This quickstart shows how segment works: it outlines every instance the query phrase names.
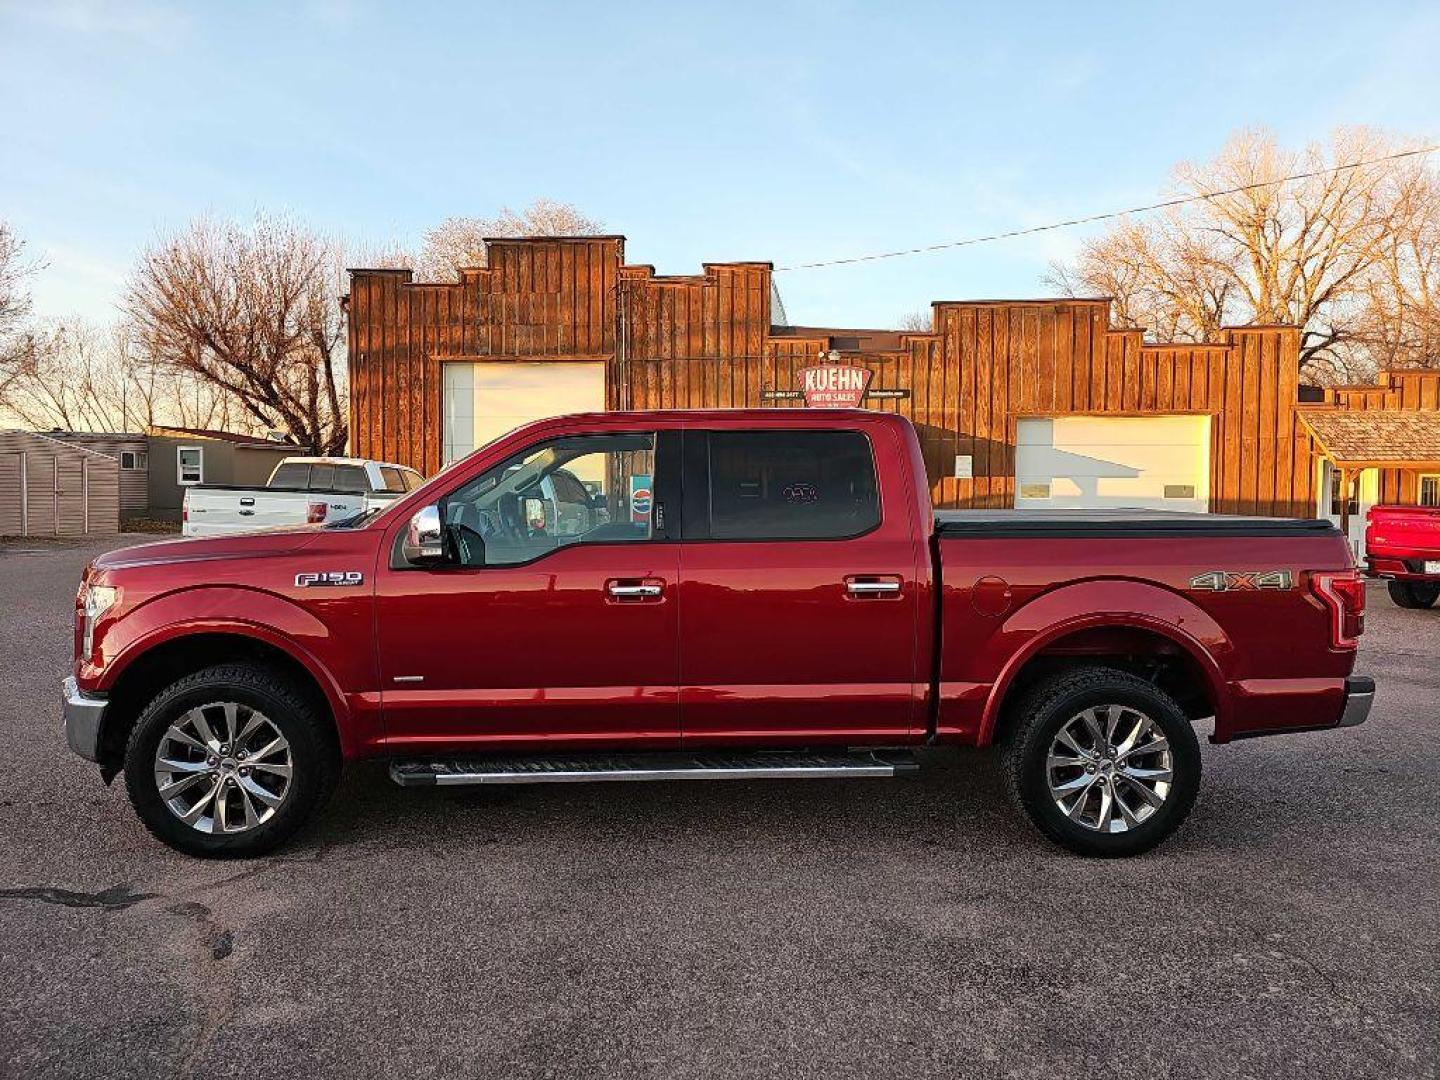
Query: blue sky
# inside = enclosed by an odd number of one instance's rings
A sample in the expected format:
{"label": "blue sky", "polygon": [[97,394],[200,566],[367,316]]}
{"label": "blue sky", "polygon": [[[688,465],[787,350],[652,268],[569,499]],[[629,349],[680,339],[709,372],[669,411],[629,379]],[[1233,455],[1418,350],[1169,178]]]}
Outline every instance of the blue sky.
{"label": "blue sky", "polygon": [[[1267,125],[1292,144],[1323,136],[1335,124],[1367,123],[1417,137],[1440,135],[1440,4],[1019,4],[824,3],[388,4],[349,0],[263,4],[0,1],[0,83],[6,118],[0,145],[0,210],[50,265],[33,285],[39,313],[109,318],[135,254],[159,232],[203,213],[247,217],[259,208],[286,212],[363,243],[417,245],[424,228],[451,214],[488,215],[542,195],[572,202],[628,237],[627,256],[671,273],[695,272],[702,260],[769,259],[778,265],[930,243],[1148,202],[1164,189],[1176,160],[1209,157],[1238,126]],[[884,327],[937,299],[1043,295],[1047,261],[1070,253],[1086,233],[1078,229],[933,255],[777,276],[792,321]]]}

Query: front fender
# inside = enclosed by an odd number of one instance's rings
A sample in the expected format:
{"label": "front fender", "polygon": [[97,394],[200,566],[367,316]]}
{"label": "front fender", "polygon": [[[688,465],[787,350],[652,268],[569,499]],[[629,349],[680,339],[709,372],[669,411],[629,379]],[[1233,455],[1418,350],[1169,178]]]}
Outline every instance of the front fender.
{"label": "front fender", "polygon": [[280,650],[307,670],[325,694],[339,729],[342,748],[348,755],[351,741],[350,702],[333,665],[346,651],[330,627],[313,613],[285,598],[266,591],[241,586],[221,585],[188,588],[151,599],[109,624],[96,646],[104,664],[81,670],[82,682],[101,692],[109,692],[129,667],[155,648],[185,637],[203,634],[227,634],[253,639]]}
{"label": "front fender", "polygon": [[1205,674],[1211,699],[1215,704],[1217,724],[1222,727],[1228,718],[1229,698],[1225,673],[1235,649],[1230,638],[1213,618],[1186,596],[1157,585],[1126,579],[1092,579],[1045,592],[1010,614],[980,650],[975,660],[982,671],[993,673],[983,711],[977,743],[982,746],[991,743],[1003,701],[1014,680],[1026,663],[1055,641],[1079,631],[1102,627],[1137,629],[1159,634],[1186,651]]}

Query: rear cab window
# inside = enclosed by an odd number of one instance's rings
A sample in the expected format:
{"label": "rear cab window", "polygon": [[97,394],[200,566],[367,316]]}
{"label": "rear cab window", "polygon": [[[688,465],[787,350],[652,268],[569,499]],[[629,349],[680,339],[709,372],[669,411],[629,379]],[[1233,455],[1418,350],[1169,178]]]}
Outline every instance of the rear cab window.
{"label": "rear cab window", "polygon": [[276,469],[269,482],[268,486],[274,488],[298,488],[303,489],[309,487],[311,467],[308,463],[291,462],[282,464]]}
{"label": "rear cab window", "polygon": [[364,467],[353,465],[335,465],[331,490],[344,493],[363,494],[370,492],[370,486]]}
{"label": "rear cab window", "polygon": [[860,431],[827,430],[801,431],[776,429],[749,431],[720,430],[708,432],[705,474],[708,488],[707,522],[698,523],[712,540],[795,540],[856,538],[879,526],[881,514],[873,451],[869,439]]}

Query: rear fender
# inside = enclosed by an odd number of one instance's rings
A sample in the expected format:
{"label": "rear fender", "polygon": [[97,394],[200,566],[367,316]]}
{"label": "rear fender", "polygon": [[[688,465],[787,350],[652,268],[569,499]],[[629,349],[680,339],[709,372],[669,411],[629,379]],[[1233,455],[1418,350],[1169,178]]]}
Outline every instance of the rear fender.
{"label": "rear fender", "polygon": [[1082,582],[1045,592],[1010,615],[982,650],[996,673],[982,713],[978,744],[984,747],[992,741],[1005,697],[1027,663],[1054,642],[1075,632],[1100,627],[1117,627],[1149,631],[1166,638],[1189,654],[1205,675],[1210,699],[1215,703],[1217,727],[1223,729],[1228,720],[1229,698],[1224,670],[1233,654],[1233,644],[1218,623],[1193,601],[1169,589],[1140,581],[1107,579]]}

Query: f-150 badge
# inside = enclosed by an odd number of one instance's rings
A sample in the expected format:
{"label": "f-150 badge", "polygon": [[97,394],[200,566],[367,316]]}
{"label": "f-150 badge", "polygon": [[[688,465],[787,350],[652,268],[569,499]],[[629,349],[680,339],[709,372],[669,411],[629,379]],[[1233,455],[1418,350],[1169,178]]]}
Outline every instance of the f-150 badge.
{"label": "f-150 badge", "polygon": [[312,572],[298,573],[295,578],[295,585],[301,587],[324,586],[357,586],[363,583],[363,573],[356,571],[334,571],[332,572]]}
{"label": "f-150 badge", "polygon": [[1234,572],[1216,570],[1204,573],[1191,578],[1190,585],[1192,589],[1218,592],[1230,591],[1287,590],[1292,587],[1292,576],[1289,570]]}

